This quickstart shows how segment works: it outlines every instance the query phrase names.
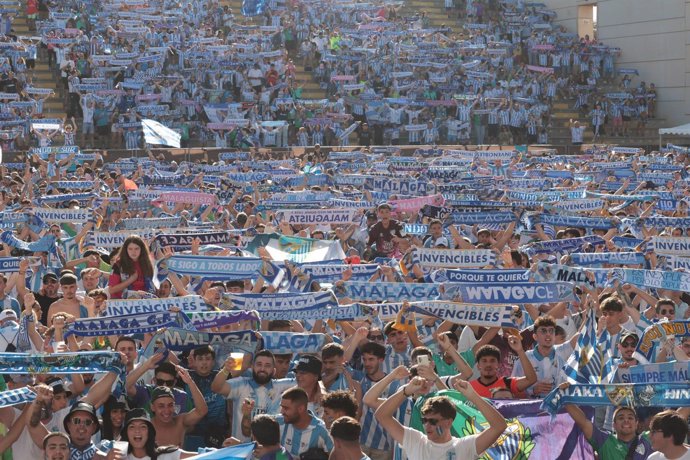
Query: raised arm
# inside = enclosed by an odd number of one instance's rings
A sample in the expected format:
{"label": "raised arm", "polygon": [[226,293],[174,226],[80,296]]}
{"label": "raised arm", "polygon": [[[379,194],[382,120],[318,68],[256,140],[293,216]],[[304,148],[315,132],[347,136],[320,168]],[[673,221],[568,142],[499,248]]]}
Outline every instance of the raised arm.
{"label": "raised arm", "polygon": [[188,387],[190,391],[194,405],[194,409],[184,414],[182,420],[185,427],[194,427],[208,412],[208,407],[203,395],[194,381],[189,374],[187,370],[180,366],[177,366],[178,375],[181,379]]}

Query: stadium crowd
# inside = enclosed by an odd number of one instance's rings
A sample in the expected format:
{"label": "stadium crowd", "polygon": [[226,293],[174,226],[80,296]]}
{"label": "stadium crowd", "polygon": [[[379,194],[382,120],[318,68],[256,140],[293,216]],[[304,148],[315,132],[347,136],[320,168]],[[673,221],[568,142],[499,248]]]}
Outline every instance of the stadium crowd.
{"label": "stadium crowd", "polygon": [[[153,118],[181,133],[183,146],[247,147],[271,146],[348,145],[353,131],[358,145],[435,144],[548,144],[553,102],[557,98],[576,99],[575,106],[591,123],[596,139],[607,129],[613,135],[641,134],[648,119],[654,116],[656,93],[653,84],[633,83],[635,69],[616,69],[614,60],[622,51],[586,37],[581,39],[554,23],[555,13],[542,4],[519,1],[462,1],[448,4],[449,22],[458,19],[464,29],[457,35],[448,27],[432,28],[424,12],[408,18],[401,14],[401,3],[382,2],[317,4],[312,2],[256,2],[262,13],[250,27],[237,24],[232,11],[214,0],[186,2],[120,0],[97,2],[29,2],[25,6],[34,37],[16,36],[12,30],[12,10],[4,11],[0,89],[3,149],[10,150],[59,144],[106,148],[142,149],[141,118]],[[36,60],[47,61],[57,81],[57,91],[34,85]],[[304,99],[305,84],[296,66],[302,66],[323,91],[322,98]],[[64,101],[66,118],[44,116],[45,101],[51,97]]]}
{"label": "stadium crowd", "polygon": [[[564,156],[546,151],[420,149],[404,157],[390,147],[326,153],[318,149],[301,158],[257,161],[258,152],[222,152],[216,162],[174,162],[153,156],[105,162],[103,153],[88,154],[69,147],[36,148],[24,163],[2,163],[0,280],[2,292],[0,368],[6,390],[0,393],[1,448],[15,457],[90,459],[187,458],[202,449],[219,448],[217,458],[388,459],[478,458],[485,451],[493,458],[511,458],[518,453],[544,459],[566,454],[571,458],[636,459],[687,458],[687,372],[689,356],[687,272],[690,251],[687,168],[688,150],[673,145],[662,153],[617,147]],[[546,418],[539,405],[560,420],[525,429],[529,417]],[[248,453],[232,457],[222,449],[242,449],[251,440]],[[515,409],[512,398],[533,406]]]}

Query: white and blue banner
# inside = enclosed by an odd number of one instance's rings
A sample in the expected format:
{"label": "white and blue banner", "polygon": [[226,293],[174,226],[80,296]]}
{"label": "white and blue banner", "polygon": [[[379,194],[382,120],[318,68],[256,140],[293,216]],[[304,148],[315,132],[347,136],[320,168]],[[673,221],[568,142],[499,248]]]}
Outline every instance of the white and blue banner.
{"label": "white and blue banner", "polygon": [[298,268],[305,274],[310,276],[312,280],[322,283],[333,283],[341,279],[344,272],[351,269],[352,275],[351,279],[357,281],[366,281],[378,271],[379,264],[341,264],[339,260],[337,264],[317,264],[313,263],[297,264]]}
{"label": "white and blue banner", "polygon": [[295,320],[306,321],[327,320],[331,319],[335,321],[344,320],[360,320],[366,318],[372,313],[372,309],[368,305],[360,304],[351,304],[332,308],[309,308],[290,310],[265,310],[260,313],[262,320]]}
{"label": "white and blue banner", "polygon": [[617,368],[618,381],[622,383],[647,383],[651,384],[668,383],[686,383],[690,382],[690,362],[666,362],[662,363],[654,363],[644,364],[623,368]]}
{"label": "white and blue banner", "polygon": [[579,199],[577,200],[560,201],[553,205],[553,207],[561,211],[572,212],[587,212],[601,209],[603,205],[604,201],[600,199]]}
{"label": "white and blue banner", "polygon": [[653,236],[651,243],[654,252],[658,255],[666,255],[690,257],[690,237],[667,237]]}
{"label": "white and blue banner", "polygon": [[572,262],[577,265],[584,266],[607,264],[616,265],[639,265],[645,263],[645,258],[643,253],[639,252],[608,252],[600,253],[571,253],[570,256]]}
{"label": "white and blue banner", "polygon": [[156,229],[134,229],[126,231],[100,232],[90,232],[88,236],[90,244],[99,248],[112,249],[121,247],[127,238],[133,235],[139,235],[143,240],[148,240],[154,237],[156,233]]}
{"label": "white and blue banner", "polygon": [[194,327],[198,330],[220,327],[241,322],[242,321],[260,321],[261,318],[257,312],[253,311],[206,311],[202,312],[187,312],[186,314]]}
{"label": "white and blue banner", "polygon": [[36,394],[28,387],[22,387],[22,388],[0,392],[0,408],[13,406],[22,404],[29,403],[35,400]]}
{"label": "white and blue banner", "polygon": [[602,245],[606,242],[600,236],[594,235],[584,237],[563,239],[559,240],[541,241],[536,242],[520,247],[521,250],[531,256],[537,254],[548,254],[568,252],[581,249],[584,245],[589,244],[596,246],[598,245]]}
{"label": "white and blue banner", "polygon": [[176,313],[164,311],[164,312],[143,313],[139,314],[119,316],[112,316],[78,319],[68,325],[66,329],[66,335],[74,334],[79,337],[97,337],[113,335],[119,336],[124,335],[151,333],[165,327],[171,327],[176,326],[181,327],[186,319],[186,316]]}
{"label": "white and blue banner", "polygon": [[496,254],[490,249],[457,250],[452,249],[418,248],[414,250],[412,257],[413,262],[418,264],[425,268],[458,268],[483,267],[496,264]]}
{"label": "white and blue banner", "polygon": [[42,208],[32,208],[32,211],[35,216],[48,223],[85,223],[92,219],[92,209],[64,209]]}
{"label": "white and blue banner", "polygon": [[194,240],[198,238],[200,241],[200,245],[231,245],[237,242],[236,236],[226,231],[221,232],[203,232],[191,233],[169,234],[159,234],[155,236],[154,243],[160,248],[170,247],[177,251],[190,249]]}
{"label": "white and blue banner", "polygon": [[665,289],[677,291],[690,292],[690,273],[671,271],[617,268],[612,271],[612,278],[621,280],[621,282],[631,284],[639,287]]}
{"label": "white and blue banner", "polygon": [[357,301],[389,301],[393,302],[400,301],[421,301],[436,300],[439,295],[439,285],[428,283],[401,283],[379,282],[374,283],[353,281],[348,281],[340,285],[333,288],[338,297],[345,297]]}
{"label": "white and blue banner", "polygon": [[107,301],[106,308],[106,312],[107,316],[137,315],[150,313],[167,312],[176,309],[185,313],[192,312],[204,312],[213,308],[205,302],[201,296],[193,295],[164,298],[136,299],[111,299]]}
{"label": "white and blue banner", "polygon": [[513,310],[512,306],[491,306],[467,305],[451,302],[434,301],[430,302],[420,302],[410,304],[410,311],[420,314],[432,316],[459,324],[476,326],[491,327],[516,328],[513,318]]}
{"label": "white and blue banner", "polygon": [[19,265],[20,259],[17,257],[0,257],[0,273],[14,273],[19,271]]}
{"label": "white and blue banner", "polygon": [[270,264],[264,262],[261,258],[239,257],[226,257],[206,256],[184,255],[174,255],[164,260],[163,258],[164,266],[169,271],[185,276],[196,276],[212,280],[250,279],[256,278],[257,274],[261,274],[265,266]]}
{"label": "white and blue banner", "polygon": [[222,309],[235,309],[249,311],[257,310],[260,314],[263,310],[288,310],[308,308],[328,308],[335,307],[339,304],[331,291],[324,292],[292,293],[280,293],[242,294],[224,293],[220,305]]}
{"label": "white and blue banner", "polygon": [[118,228],[126,229],[130,230],[135,229],[143,229],[147,228],[150,229],[173,228],[180,227],[182,220],[181,216],[176,217],[145,218],[133,218],[123,219],[118,226]]}
{"label": "white and blue banner", "polygon": [[451,282],[466,283],[501,283],[528,282],[530,279],[530,270],[505,270],[471,269],[463,270],[441,269],[433,271],[429,276],[432,282],[439,283]]}
{"label": "white and blue banner", "polygon": [[456,212],[451,215],[452,222],[457,225],[463,224],[468,225],[472,225],[505,224],[513,222],[517,220],[516,215],[510,212]]}
{"label": "white and blue banner", "polygon": [[180,144],[181,134],[169,128],[154,120],[148,119],[142,119],[141,121],[144,135],[144,140],[146,144],[155,145],[162,145],[170,147],[180,148]]}
{"label": "white and blue banner", "polygon": [[92,352],[44,353],[39,354],[19,353],[0,353],[0,366],[5,374],[74,374],[112,372],[120,374],[124,372],[124,367],[119,353],[106,351],[96,351]]}
{"label": "white and blue banner", "polygon": [[664,407],[668,408],[685,407],[690,406],[690,386],[686,383],[679,383],[651,384],[644,383],[640,384],[575,384],[563,389],[557,388],[547,395],[542,404],[541,408],[554,415],[566,404],[597,407],[608,406],[625,406],[638,408],[649,407]]}
{"label": "white and blue banner", "polygon": [[575,267],[564,265],[552,264],[545,262],[537,262],[534,273],[536,281],[546,282],[549,281],[560,281],[572,283],[576,286],[580,286],[593,291],[596,286],[594,275],[579,267]]}
{"label": "white and blue banner", "polygon": [[463,303],[480,304],[540,304],[574,300],[573,284],[564,282],[535,282],[531,283],[496,284],[486,283],[482,284],[458,283],[442,283],[440,289],[440,299]]}
{"label": "white and blue banner", "polygon": [[204,345],[209,345],[213,347],[216,352],[216,362],[220,367],[231,352],[240,352],[252,354],[256,351],[257,346],[259,342],[256,333],[250,330],[232,332],[218,333],[192,331],[180,328],[167,328],[165,331],[155,334],[152,338],[144,352],[144,357],[150,357],[157,351],[156,342],[161,341],[167,350],[178,352],[189,351]]}
{"label": "white and blue banner", "polygon": [[362,216],[361,212],[357,209],[289,209],[281,210],[276,212],[276,218],[280,221],[284,221],[291,225],[330,224],[334,224],[338,225],[359,222]]}
{"label": "white and blue banner", "polygon": [[275,354],[310,353],[320,353],[326,342],[326,338],[325,334],[317,333],[297,333],[277,331],[262,331],[261,335],[263,342],[263,348],[271,351]]}

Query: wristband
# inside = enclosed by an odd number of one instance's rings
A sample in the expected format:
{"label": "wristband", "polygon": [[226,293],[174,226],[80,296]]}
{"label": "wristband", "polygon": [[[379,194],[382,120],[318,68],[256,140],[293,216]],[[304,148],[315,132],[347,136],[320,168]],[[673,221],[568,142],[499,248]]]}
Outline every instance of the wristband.
{"label": "wristband", "polygon": [[225,374],[223,375],[228,375],[230,374],[230,370],[229,372],[224,366],[220,371],[220,373]]}

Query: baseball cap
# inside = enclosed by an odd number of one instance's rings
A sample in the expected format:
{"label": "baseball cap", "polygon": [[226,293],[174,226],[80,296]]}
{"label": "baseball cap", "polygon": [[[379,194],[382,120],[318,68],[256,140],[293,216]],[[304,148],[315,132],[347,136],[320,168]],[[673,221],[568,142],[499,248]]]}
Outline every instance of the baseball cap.
{"label": "baseball cap", "polygon": [[72,396],[72,392],[65,387],[65,383],[61,378],[57,377],[51,377],[44,382],[53,389],[53,394],[58,394],[65,393],[68,398]]}
{"label": "baseball cap", "polygon": [[370,211],[366,213],[366,218],[369,219],[377,219],[377,215],[376,212]]}
{"label": "baseball cap", "polygon": [[54,273],[47,273],[43,276],[42,280],[44,284],[45,283],[49,280],[53,280],[58,281],[58,276]]}
{"label": "baseball cap", "polygon": [[152,391],[150,401],[152,404],[156,400],[160,398],[167,397],[174,399],[174,395],[171,389],[167,387],[163,386],[158,386]]}
{"label": "baseball cap", "polygon": [[17,315],[14,311],[14,310],[9,309],[5,309],[0,312],[0,322],[10,319],[17,321],[18,320]]}
{"label": "baseball cap", "polygon": [[151,421],[149,414],[142,408],[135,408],[128,411],[126,415],[124,424],[123,429],[126,433],[127,426],[134,421],[142,421],[146,422],[150,429],[155,433],[155,428]]}
{"label": "baseball cap", "polygon": [[449,247],[449,243],[447,238],[445,237],[440,237],[435,241],[434,246],[434,247],[443,246],[447,248]]}
{"label": "baseball cap", "polygon": [[633,338],[637,343],[639,340],[639,336],[635,333],[624,329],[620,334],[620,340],[619,338],[620,343],[622,343],[628,338]]}
{"label": "baseball cap", "polygon": [[100,423],[96,411],[95,407],[91,404],[83,401],[77,401],[71,408],[69,412],[63,421],[64,430],[69,433],[67,426],[69,420],[71,420],[71,416],[76,412],[85,412],[89,414],[94,422],[96,429],[97,433],[100,429]]}
{"label": "baseball cap", "polygon": [[322,361],[318,357],[311,355],[302,355],[297,362],[297,364],[294,368],[295,372],[302,371],[318,375],[320,376],[322,369]]}

